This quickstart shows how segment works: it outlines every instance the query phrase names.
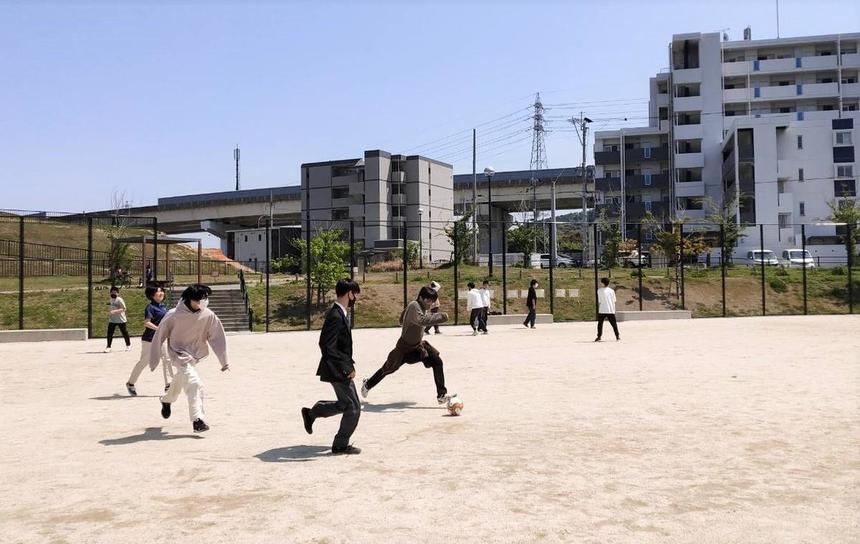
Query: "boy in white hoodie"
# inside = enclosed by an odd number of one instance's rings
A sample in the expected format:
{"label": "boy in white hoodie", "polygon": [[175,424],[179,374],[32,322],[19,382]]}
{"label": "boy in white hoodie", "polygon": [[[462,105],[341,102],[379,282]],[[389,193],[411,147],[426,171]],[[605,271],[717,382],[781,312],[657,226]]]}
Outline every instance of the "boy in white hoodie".
{"label": "boy in white hoodie", "polygon": [[162,406],[161,414],[166,420],[171,414],[171,405],[184,389],[188,399],[190,417],[194,432],[204,432],[210,428],[203,420],[202,382],[196,369],[196,364],[208,355],[210,345],[221,365],[222,372],[229,369],[227,357],[225,333],[220,319],[208,308],[208,299],[211,289],[206,285],[194,284],[185,289],[177,306],[168,312],[161,322],[152,341],[149,365],[153,371],[159,363],[162,343],[168,342],[168,356],[176,370],[174,379],[165,395],[160,399]]}

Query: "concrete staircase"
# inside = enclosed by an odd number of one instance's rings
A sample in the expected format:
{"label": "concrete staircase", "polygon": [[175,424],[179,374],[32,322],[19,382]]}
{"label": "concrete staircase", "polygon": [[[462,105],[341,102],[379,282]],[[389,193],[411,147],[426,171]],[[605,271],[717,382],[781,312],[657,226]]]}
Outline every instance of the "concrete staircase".
{"label": "concrete staircase", "polygon": [[209,307],[220,319],[226,331],[231,332],[241,331],[242,332],[249,330],[248,316],[245,309],[244,299],[241,291],[238,285],[234,286],[213,286],[213,291],[209,298]]}

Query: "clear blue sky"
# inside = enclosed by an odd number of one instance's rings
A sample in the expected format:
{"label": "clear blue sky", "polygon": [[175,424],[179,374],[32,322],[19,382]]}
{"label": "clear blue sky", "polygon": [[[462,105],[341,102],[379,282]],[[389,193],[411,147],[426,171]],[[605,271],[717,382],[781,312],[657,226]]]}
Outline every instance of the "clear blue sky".
{"label": "clear blue sky", "polygon": [[[233,189],[232,148],[242,145],[242,188],[297,184],[300,163],[360,156],[363,150],[376,148],[455,159],[455,173],[471,172],[468,129],[527,107],[538,90],[547,103],[582,103],[587,115],[598,118],[645,115],[648,78],[667,65],[666,45],[674,33],[728,29],[732,39],[740,39],[743,27],[751,24],[754,39],[776,36],[775,1],[685,2],[324,2],[205,3],[201,2],[0,2],[0,208],[77,211],[108,208],[114,191],[124,191],[134,205],[152,204],[161,196]],[[860,1],[781,1],[781,36],[860,31]],[[523,112],[479,127],[479,140],[493,140],[479,148],[478,170],[491,163],[497,169],[528,169],[530,152],[528,136]],[[579,164],[578,144],[572,131],[548,134],[549,167]],[[548,116],[570,115],[575,109],[547,111]],[[440,138],[442,149],[419,145]]]}

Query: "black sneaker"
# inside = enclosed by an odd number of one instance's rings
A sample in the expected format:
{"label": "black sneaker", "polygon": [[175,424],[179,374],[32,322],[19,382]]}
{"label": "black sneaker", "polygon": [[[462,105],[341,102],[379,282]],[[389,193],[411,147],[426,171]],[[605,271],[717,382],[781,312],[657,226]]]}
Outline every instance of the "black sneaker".
{"label": "black sneaker", "polygon": [[171,413],[171,404],[169,403],[162,402],[161,405],[162,405],[161,414],[164,419],[168,419],[170,417]]}
{"label": "black sneaker", "polygon": [[126,387],[128,392],[130,396],[137,396],[137,393],[134,384],[128,383],[126,383]]}
{"label": "black sneaker", "polygon": [[350,445],[343,448],[332,448],[332,455],[356,455],[361,453],[361,449],[354,446]]}
{"label": "black sneaker", "polygon": [[314,421],[312,414],[310,409],[305,407],[301,409],[301,413],[304,424],[304,428],[308,434],[312,434],[313,432],[312,426]]}
{"label": "black sneaker", "polygon": [[616,341],[620,341],[621,337],[620,339],[620,335],[618,336],[616,336]]}
{"label": "black sneaker", "polygon": [[196,433],[204,432],[209,430],[209,426],[201,419],[198,419],[193,422],[193,431]]}
{"label": "black sneaker", "polygon": [[596,342],[601,342],[601,338],[599,337],[598,337],[593,341]]}

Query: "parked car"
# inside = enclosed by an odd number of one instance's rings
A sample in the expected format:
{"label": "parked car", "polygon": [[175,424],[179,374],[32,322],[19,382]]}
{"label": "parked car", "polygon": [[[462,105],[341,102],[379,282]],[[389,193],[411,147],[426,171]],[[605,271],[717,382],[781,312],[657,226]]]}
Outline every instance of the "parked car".
{"label": "parked car", "polygon": [[622,267],[651,267],[651,256],[649,251],[642,251],[641,254],[636,250],[620,252],[619,259]]}
{"label": "parked car", "polygon": [[780,264],[772,250],[751,250],[747,252],[746,259],[746,264],[751,267],[764,265],[767,266],[777,266]]}
{"label": "parked car", "polygon": [[[555,262],[555,266],[558,268],[576,267],[581,266],[581,261],[576,260],[568,256],[557,254]],[[551,254],[540,254],[540,268],[550,268]]]}
{"label": "parked car", "polygon": [[815,262],[808,251],[801,249],[787,249],[782,251],[782,255],[781,264],[786,267],[791,268],[815,268]]}

